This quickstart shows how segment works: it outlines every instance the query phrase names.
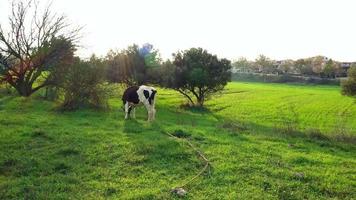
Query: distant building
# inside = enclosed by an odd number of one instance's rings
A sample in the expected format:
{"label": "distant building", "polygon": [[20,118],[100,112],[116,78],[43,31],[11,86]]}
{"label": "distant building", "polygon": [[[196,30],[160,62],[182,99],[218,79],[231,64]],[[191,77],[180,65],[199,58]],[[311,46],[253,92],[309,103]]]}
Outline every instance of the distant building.
{"label": "distant building", "polygon": [[347,76],[347,73],[348,69],[352,66],[350,65],[356,64],[356,62],[341,62],[340,65],[341,73],[343,76]]}
{"label": "distant building", "polygon": [[351,62],[341,62],[340,65],[341,68],[345,68],[346,69],[350,68],[353,63]]}

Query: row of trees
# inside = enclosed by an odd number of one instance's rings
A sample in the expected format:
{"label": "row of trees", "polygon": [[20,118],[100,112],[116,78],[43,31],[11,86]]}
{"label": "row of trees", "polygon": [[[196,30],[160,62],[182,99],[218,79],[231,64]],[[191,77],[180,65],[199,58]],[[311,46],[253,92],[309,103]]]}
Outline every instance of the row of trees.
{"label": "row of trees", "polygon": [[170,88],[176,90],[188,99],[190,103],[194,105],[203,106],[206,99],[212,94],[222,90],[231,77],[231,62],[226,59],[219,59],[216,55],[212,55],[202,48],[193,48],[173,54],[173,61],[167,60],[163,62],[158,53],[151,44],[146,44],[141,47],[137,45],[130,46],[126,49],[119,52],[110,51],[103,61],[106,68],[108,82],[123,83],[127,85],[156,84],[162,87]]}
{"label": "row of trees", "polygon": [[253,61],[250,61],[243,57],[240,58],[232,64],[234,72],[251,73],[276,74],[294,74],[306,76],[317,76],[325,78],[330,78],[341,77],[346,76],[346,71],[342,67],[340,62],[334,61],[323,56],[319,56],[303,59],[299,59],[295,61],[290,59],[287,60],[277,61],[272,60],[264,55],[261,55]]}
{"label": "row of trees", "polygon": [[163,62],[159,55],[158,50],[154,49],[152,45],[146,44],[141,47],[134,45],[120,51],[110,51],[105,58],[98,58],[94,55],[87,61],[74,56],[80,36],[80,28],[72,27],[65,17],[52,13],[49,6],[42,13],[38,8],[38,2],[32,1],[25,3],[21,2],[13,3],[12,13],[9,19],[10,25],[7,32],[0,25],[0,81],[11,85],[22,96],[29,96],[43,88],[49,93],[57,93],[53,97],[63,96],[63,106],[70,109],[74,109],[82,105],[103,105],[102,99],[106,96],[105,84],[110,83],[121,83],[126,85],[157,84],[161,86],[174,89],[183,95],[193,104],[203,106],[205,99],[215,92],[222,90],[230,79],[231,64],[229,60],[219,58],[200,48],[192,48],[185,51],[180,51],[174,54],[173,61],[168,60]]}

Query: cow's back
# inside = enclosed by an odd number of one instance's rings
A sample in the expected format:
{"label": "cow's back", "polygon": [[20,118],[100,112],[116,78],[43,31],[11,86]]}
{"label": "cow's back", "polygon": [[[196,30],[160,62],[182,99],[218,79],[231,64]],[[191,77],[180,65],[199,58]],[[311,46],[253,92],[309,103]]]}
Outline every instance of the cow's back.
{"label": "cow's back", "polygon": [[123,104],[127,103],[126,102],[126,101],[129,102],[137,104],[139,103],[139,98],[137,92],[137,90],[140,88],[137,86],[132,86],[128,88],[127,88],[124,93],[122,97]]}

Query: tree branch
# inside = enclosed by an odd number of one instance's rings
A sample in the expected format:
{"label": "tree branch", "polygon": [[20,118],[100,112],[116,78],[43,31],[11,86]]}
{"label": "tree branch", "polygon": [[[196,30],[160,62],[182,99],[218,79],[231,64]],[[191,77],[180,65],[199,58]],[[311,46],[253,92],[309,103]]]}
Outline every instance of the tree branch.
{"label": "tree branch", "polygon": [[188,98],[188,99],[192,104],[193,106],[194,104],[194,102],[190,96],[183,91],[179,89],[174,89],[183,95]]}

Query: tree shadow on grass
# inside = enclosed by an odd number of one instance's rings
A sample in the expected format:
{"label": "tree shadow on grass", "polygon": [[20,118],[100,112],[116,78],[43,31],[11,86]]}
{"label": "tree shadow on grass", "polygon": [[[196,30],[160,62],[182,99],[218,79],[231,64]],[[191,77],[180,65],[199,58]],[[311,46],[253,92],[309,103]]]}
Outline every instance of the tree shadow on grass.
{"label": "tree shadow on grass", "polygon": [[180,108],[185,109],[183,110],[189,111],[193,113],[200,114],[209,114],[211,113],[210,109],[209,109],[205,107],[197,106],[181,105]]}

